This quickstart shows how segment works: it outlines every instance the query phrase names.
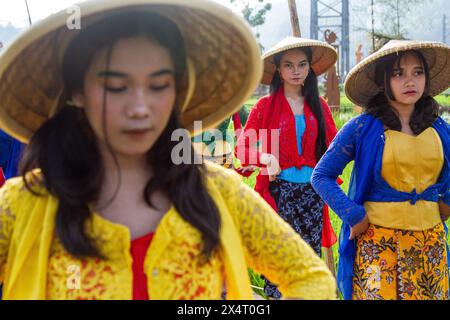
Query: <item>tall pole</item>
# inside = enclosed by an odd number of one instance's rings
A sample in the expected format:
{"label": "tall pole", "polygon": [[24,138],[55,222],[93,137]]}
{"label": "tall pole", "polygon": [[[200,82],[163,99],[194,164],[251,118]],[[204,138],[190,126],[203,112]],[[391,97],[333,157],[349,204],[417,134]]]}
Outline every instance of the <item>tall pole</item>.
{"label": "tall pole", "polygon": [[397,22],[397,35],[399,39],[401,38],[400,35],[400,15],[399,10],[400,12],[399,4],[399,0],[397,0],[396,3]]}
{"label": "tall pole", "polygon": [[310,3],[311,8],[310,13],[310,38],[318,40],[318,24],[319,26],[318,17],[318,0],[311,0]]}
{"label": "tall pole", "polygon": [[295,0],[288,0],[289,7],[290,13],[291,24],[294,38],[295,37],[301,37],[300,27],[298,18],[296,4]]}
{"label": "tall pole", "polygon": [[443,41],[441,42],[445,43],[447,42],[446,39],[447,41],[446,33],[446,29],[447,25],[446,20],[446,16],[444,13],[443,18]]}
{"label": "tall pole", "polygon": [[374,22],[374,0],[371,0],[371,11],[372,25],[371,23],[372,29],[372,52],[375,52],[375,39]]}
{"label": "tall pole", "polygon": [[349,10],[349,0],[342,0],[342,17],[341,40],[341,67],[339,73],[342,81],[346,76],[349,71],[350,67],[350,28],[349,21],[350,17]]}
{"label": "tall pole", "polygon": [[27,10],[29,21],[30,27],[32,24],[31,18],[28,5],[27,0],[25,0],[25,2]]}

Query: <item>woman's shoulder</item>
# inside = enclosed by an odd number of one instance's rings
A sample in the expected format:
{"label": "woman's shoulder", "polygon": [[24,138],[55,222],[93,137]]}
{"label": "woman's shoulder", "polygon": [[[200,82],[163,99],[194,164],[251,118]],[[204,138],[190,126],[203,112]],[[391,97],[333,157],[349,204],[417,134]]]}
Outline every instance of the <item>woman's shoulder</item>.
{"label": "woman's shoulder", "polygon": [[450,124],[443,118],[441,117],[443,116],[438,116],[436,120],[435,119],[435,124],[436,124],[440,126],[444,127],[448,129],[450,129]]}
{"label": "woman's shoulder", "polygon": [[350,119],[344,124],[343,128],[354,128],[361,127],[365,125],[370,121],[374,120],[375,119],[372,115],[364,113],[361,114],[356,116]]}
{"label": "woman's shoulder", "polygon": [[319,94],[319,99],[323,108],[329,108],[327,101],[321,96]]}
{"label": "woman's shoulder", "polygon": [[2,204],[6,204],[10,206],[19,204],[34,199],[41,196],[47,196],[48,194],[43,182],[43,176],[39,168],[29,172],[24,176],[20,176],[8,179],[5,183],[0,189],[0,201]]}
{"label": "woman's shoulder", "polygon": [[261,97],[256,101],[256,102],[253,107],[252,110],[257,109],[257,110],[261,110],[265,109],[268,105],[268,103],[270,100],[271,95],[266,95]]}

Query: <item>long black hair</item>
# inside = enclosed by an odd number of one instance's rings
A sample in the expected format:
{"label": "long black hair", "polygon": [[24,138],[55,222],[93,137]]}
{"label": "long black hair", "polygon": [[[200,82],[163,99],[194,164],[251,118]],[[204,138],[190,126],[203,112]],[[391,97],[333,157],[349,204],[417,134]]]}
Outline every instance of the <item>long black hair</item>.
{"label": "long black hair", "polygon": [[[144,35],[168,50],[174,63],[176,88],[178,88],[186,67],[185,62],[186,54],[182,35],[174,23],[168,19],[153,13],[133,11],[114,15],[83,29],[69,45],[62,64],[62,74],[66,93],[60,100],[59,109],[54,116],[45,122],[34,134],[25,152],[21,167],[21,171],[28,189],[33,192],[32,186],[28,184],[25,174],[36,167],[42,169],[44,187],[59,199],[59,205],[56,216],[56,232],[65,249],[75,257],[98,257],[103,258],[96,245],[95,239],[90,239],[85,231],[85,224],[92,214],[88,206],[97,201],[103,180],[106,174],[95,134],[86,117],[84,109],[71,106],[66,100],[75,92],[83,88],[84,76],[92,61],[94,54],[105,47],[110,55],[113,45],[121,39]],[[204,177],[206,168],[202,165],[190,164],[175,165],[171,159],[171,151],[177,142],[171,140],[171,135],[174,130],[182,127],[179,120],[178,109],[176,105],[166,127],[146,156],[147,163],[153,170],[154,174],[143,190],[143,196],[147,204],[153,208],[150,197],[157,190],[165,194],[183,218],[201,232],[204,242],[203,252],[208,256],[219,244],[220,215],[217,208],[207,191]],[[110,150],[115,160],[120,177],[120,170],[114,153],[109,143]],[[106,105],[104,98],[104,113]]]}
{"label": "long black hair", "polygon": [[429,75],[429,67],[424,57],[419,51],[413,50],[402,51],[397,54],[392,54],[382,58],[378,61],[375,67],[375,82],[380,88],[380,92],[373,97],[369,102],[365,112],[372,115],[380,120],[389,129],[400,131],[402,127],[397,110],[389,105],[389,99],[395,101],[390,84],[390,80],[395,69],[398,69],[402,58],[409,54],[414,55],[422,63],[426,80],[424,93],[416,103],[409,124],[413,132],[417,135],[432,125],[439,115],[439,105],[429,93],[430,84]]}
{"label": "long black hair", "polygon": [[[318,162],[327,149],[326,140],[325,123],[319,94],[317,77],[313,69],[310,67],[309,72],[304,82],[304,84],[301,88],[299,94],[303,96],[316,119],[318,124],[318,135],[316,143],[316,148],[315,152],[316,158]],[[275,72],[270,85],[270,93],[272,94],[277,91],[282,84],[282,80],[278,72]],[[300,50],[306,55],[309,65],[311,66],[312,56],[312,50],[306,47],[304,48],[298,48],[292,50]],[[286,51],[274,55],[274,62],[278,70],[281,60]]]}

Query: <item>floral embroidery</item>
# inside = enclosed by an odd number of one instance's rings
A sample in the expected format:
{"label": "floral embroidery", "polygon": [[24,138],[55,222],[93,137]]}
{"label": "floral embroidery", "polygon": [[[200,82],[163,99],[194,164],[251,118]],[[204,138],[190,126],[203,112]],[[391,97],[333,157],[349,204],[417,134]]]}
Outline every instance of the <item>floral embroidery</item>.
{"label": "floral embroidery", "polygon": [[406,299],[410,300],[425,299],[433,299],[444,300],[448,299],[449,289],[448,277],[447,254],[445,248],[445,234],[442,223],[432,229],[423,231],[405,231],[384,228],[370,224],[365,234],[358,239],[357,254],[354,267],[353,288],[353,299]]}

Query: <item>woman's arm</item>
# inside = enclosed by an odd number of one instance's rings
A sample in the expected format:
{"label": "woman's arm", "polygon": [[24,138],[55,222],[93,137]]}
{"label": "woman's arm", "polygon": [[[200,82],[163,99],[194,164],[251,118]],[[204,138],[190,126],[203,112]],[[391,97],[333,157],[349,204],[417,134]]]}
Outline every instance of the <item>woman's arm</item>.
{"label": "woman's arm", "polygon": [[15,219],[15,209],[20,202],[19,197],[22,184],[21,177],[8,180],[0,189],[0,283],[3,283],[6,263]]}
{"label": "woman's arm", "polygon": [[248,265],[257,272],[263,274],[272,282],[276,284],[285,298],[304,299],[336,299],[336,287],[335,280],[325,264],[315,253],[311,247],[262,199],[258,193],[241,182],[238,176],[231,172],[223,180],[221,190],[223,198],[227,200],[227,205],[240,235]]}
{"label": "woman's arm", "polygon": [[249,115],[245,126],[238,135],[237,143],[235,149],[235,156],[240,160],[242,167],[258,166],[260,167],[264,165],[260,161],[261,155],[256,145],[259,140],[260,136],[259,137],[260,132],[263,114],[266,102],[266,98],[261,98],[255,105],[252,109]]}
{"label": "woman's arm", "polygon": [[354,226],[363,220],[366,214],[363,206],[357,204],[353,201],[349,199],[338,185],[336,180],[348,163],[354,159],[356,141],[356,137],[362,125],[360,116],[349,121],[334,138],[328,149],[316,166],[313,172],[311,180],[312,185],[316,191],[328,205],[343,221],[351,226]]}
{"label": "woman's arm", "polygon": [[336,135],[338,131],[335,123],[330,109],[326,101],[321,97],[320,96],[320,101],[321,101],[324,119],[325,124],[326,142],[327,148]]}
{"label": "woman's arm", "polygon": [[440,214],[443,220],[446,221],[450,216],[450,190],[446,190],[448,191],[444,194],[439,202],[438,201],[439,205]]}

